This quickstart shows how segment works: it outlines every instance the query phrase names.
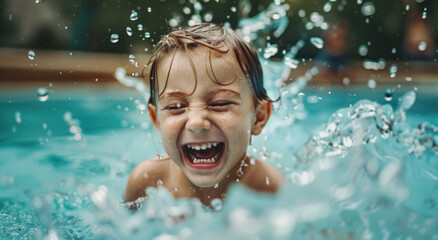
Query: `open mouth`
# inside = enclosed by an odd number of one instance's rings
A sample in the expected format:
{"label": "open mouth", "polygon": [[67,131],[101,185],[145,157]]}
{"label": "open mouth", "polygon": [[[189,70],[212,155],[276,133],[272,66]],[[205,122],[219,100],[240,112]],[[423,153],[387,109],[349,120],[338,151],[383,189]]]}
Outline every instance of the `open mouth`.
{"label": "open mouth", "polygon": [[183,146],[183,150],[186,158],[188,162],[192,167],[199,168],[209,168],[217,166],[222,158],[223,153],[225,144],[222,142],[215,142],[213,143],[191,144],[187,144]]}

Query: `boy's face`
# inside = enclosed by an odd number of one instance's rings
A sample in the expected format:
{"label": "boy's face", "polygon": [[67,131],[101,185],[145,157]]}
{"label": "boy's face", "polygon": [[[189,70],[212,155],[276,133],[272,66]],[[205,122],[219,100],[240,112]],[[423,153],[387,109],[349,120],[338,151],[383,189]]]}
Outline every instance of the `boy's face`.
{"label": "boy's face", "polygon": [[[210,187],[222,181],[226,176],[245,156],[251,133],[259,134],[270,115],[262,119],[259,107],[266,110],[268,102],[255,106],[251,87],[249,82],[240,68],[232,50],[225,54],[219,54],[212,51],[211,66],[208,62],[208,51],[205,47],[187,52],[193,61],[194,66],[192,67],[187,55],[178,51],[175,56],[165,90],[158,100],[157,108],[150,106],[151,117],[160,132],[165,150],[169,156],[182,170],[188,179],[195,185],[201,187]],[[157,95],[163,91],[172,57],[171,53],[159,61],[158,76],[159,91]],[[221,85],[214,82],[215,77],[218,82],[227,85]],[[195,73],[197,77],[197,85],[195,79]],[[260,124],[260,119],[265,122]]]}

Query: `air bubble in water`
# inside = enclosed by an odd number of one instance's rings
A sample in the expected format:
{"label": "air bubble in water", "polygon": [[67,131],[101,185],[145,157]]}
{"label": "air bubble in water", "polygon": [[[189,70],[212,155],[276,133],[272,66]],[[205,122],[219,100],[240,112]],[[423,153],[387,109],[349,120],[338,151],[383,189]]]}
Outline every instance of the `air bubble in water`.
{"label": "air bubble in water", "polygon": [[392,91],[389,87],[388,90],[387,88],[384,95],[384,99],[387,101],[391,101],[392,99],[393,92]]}
{"label": "air bubble in water", "polygon": [[278,48],[277,44],[274,44],[269,46],[264,49],[264,55],[263,53],[264,58],[268,59],[269,58],[276,54],[278,52]]}
{"label": "air bubble in water", "polygon": [[223,205],[222,200],[218,199],[220,198],[215,198],[213,199],[212,199],[210,203],[212,207],[215,211],[218,211],[222,209]]}
{"label": "air bubble in water", "polygon": [[119,40],[119,35],[117,34],[111,34],[110,39],[111,43],[117,43]]}
{"label": "air bubble in water", "polygon": [[368,87],[372,89],[374,89],[376,86],[376,81],[374,79],[370,79],[368,82]]}
{"label": "air bubble in water", "polygon": [[138,18],[138,13],[136,11],[132,11],[131,15],[130,16],[130,20],[132,21],[136,21]]}
{"label": "air bubble in water", "polygon": [[34,60],[35,58],[35,52],[32,50],[31,49],[28,53],[28,57],[30,60]]}
{"label": "air bubble in water", "polygon": [[368,47],[365,45],[360,45],[358,51],[359,55],[364,56],[366,56],[368,53]]}
{"label": "air bubble in water", "polygon": [[48,100],[49,96],[49,91],[45,88],[38,88],[37,91],[37,95],[38,99],[40,102],[44,102]]}
{"label": "air bubble in water", "polygon": [[427,47],[427,43],[423,41],[421,41],[418,46],[418,50],[421,51],[425,51]]}
{"label": "air bubble in water", "polygon": [[293,69],[296,69],[298,67],[299,63],[299,61],[295,59],[293,59],[289,57],[285,57],[284,62],[286,65]]}
{"label": "air bubble in water", "polygon": [[324,44],[324,42],[321,38],[317,37],[312,37],[311,39],[310,37],[310,42],[316,47],[319,49],[322,49]]}
{"label": "air bubble in water", "polygon": [[361,11],[362,15],[366,16],[370,16],[374,14],[375,12],[375,7],[372,2],[367,2],[362,5]]}
{"label": "air bubble in water", "polygon": [[129,57],[129,62],[134,63],[136,59],[134,55],[132,54],[130,54]]}
{"label": "air bubble in water", "polygon": [[137,31],[142,31],[143,29],[143,25],[142,24],[138,24],[137,29],[139,30]]}
{"label": "air bubble in water", "polygon": [[126,32],[128,36],[132,36],[132,30],[129,26],[127,27],[126,28]]}

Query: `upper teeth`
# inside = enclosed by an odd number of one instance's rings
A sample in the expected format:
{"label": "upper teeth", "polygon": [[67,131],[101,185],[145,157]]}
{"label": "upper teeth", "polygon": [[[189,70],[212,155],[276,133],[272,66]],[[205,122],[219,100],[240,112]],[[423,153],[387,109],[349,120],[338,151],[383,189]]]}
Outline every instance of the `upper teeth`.
{"label": "upper teeth", "polygon": [[204,150],[208,148],[215,147],[216,147],[218,143],[208,143],[204,144],[187,144],[188,148],[191,148],[197,150],[202,150],[200,149]]}

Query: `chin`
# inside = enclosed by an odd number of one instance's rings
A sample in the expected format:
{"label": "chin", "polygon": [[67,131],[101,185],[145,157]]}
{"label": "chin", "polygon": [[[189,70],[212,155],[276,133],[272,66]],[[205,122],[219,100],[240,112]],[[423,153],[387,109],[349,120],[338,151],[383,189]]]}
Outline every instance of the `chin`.
{"label": "chin", "polygon": [[203,179],[203,177],[196,176],[196,177],[190,179],[191,182],[196,186],[202,188],[208,188],[213,187],[221,181],[219,180],[213,179],[211,178],[207,179]]}

